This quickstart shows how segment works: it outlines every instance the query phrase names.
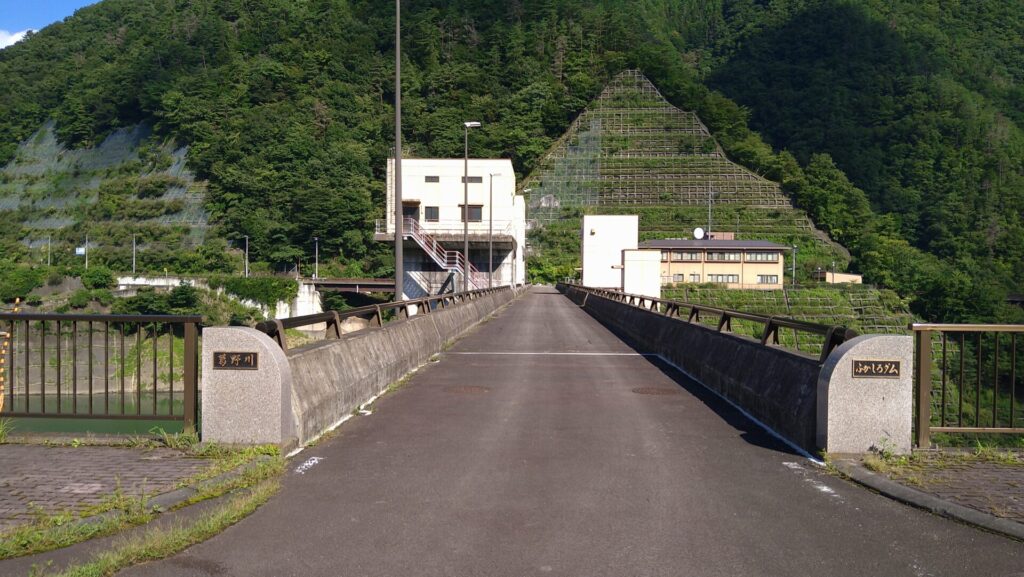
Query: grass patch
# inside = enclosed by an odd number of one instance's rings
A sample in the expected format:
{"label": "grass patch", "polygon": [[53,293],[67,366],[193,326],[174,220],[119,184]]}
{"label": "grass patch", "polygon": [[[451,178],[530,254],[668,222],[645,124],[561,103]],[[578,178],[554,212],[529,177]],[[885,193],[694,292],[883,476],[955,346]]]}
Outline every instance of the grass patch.
{"label": "grass patch", "polygon": [[[151,521],[159,511],[148,503],[152,495],[126,496],[118,486],[113,494],[100,504],[78,512],[46,513],[40,510],[35,521],[0,535],[0,560],[45,552],[69,546],[82,541],[105,536]],[[284,461],[275,446],[262,446],[236,450],[213,444],[192,443],[193,434],[165,434],[162,440],[147,440],[139,445],[149,447],[173,446],[193,456],[212,459],[211,466],[199,473],[178,483],[177,487],[196,486],[198,491],[185,501],[174,506],[173,510],[223,495],[236,490],[256,485],[277,477],[284,471]],[[214,483],[208,483],[211,479],[238,468],[242,471],[233,477]]]}
{"label": "grass patch", "polygon": [[14,426],[13,421],[9,419],[4,418],[0,420],[0,444],[6,444],[9,434],[14,430]]}
{"label": "grass patch", "polygon": [[[29,524],[19,526],[7,533],[0,535],[0,560],[40,553],[65,547],[86,540],[112,534],[123,529],[150,521],[154,515],[154,510],[148,506],[148,496],[135,497],[125,496],[119,488],[102,503],[78,514],[66,513],[48,514],[41,511],[37,512],[36,520]],[[83,517],[112,512],[117,514],[101,517],[89,523],[80,522]]]}
{"label": "grass patch", "polygon": [[210,538],[249,515],[276,493],[280,486],[278,479],[267,479],[251,489],[238,495],[188,526],[178,526],[167,529],[155,528],[136,538],[130,539],[118,545],[113,550],[100,554],[88,563],[72,567],[61,573],[58,577],[101,577],[110,576],[134,564],[161,559],[177,553],[193,545]]}
{"label": "grass patch", "polygon": [[912,484],[921,485],[921,475],[927,472],[940,471],[951,467],[981,463],[989,463],[1013,467],[1024,467],[1024,453],[995,446],[979,444],[972,450],[957,450],[918,452],[908,455],[896,455],[889,451],[881,449],[867,455],[862,460],[862,464],[869,470],[890,476]]}

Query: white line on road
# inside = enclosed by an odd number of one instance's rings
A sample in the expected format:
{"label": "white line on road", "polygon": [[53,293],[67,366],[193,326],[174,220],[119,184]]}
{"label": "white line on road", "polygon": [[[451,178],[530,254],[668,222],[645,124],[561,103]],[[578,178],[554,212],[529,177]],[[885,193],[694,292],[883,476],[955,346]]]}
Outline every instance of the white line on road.
{"label": "white line on road", "polygon": [[635,357],[657,357],[658,355],[651,354],[631,353],[605,352],[515,352],[511,351],[475,352],[449,352],[444,354],[451,355],[498,355],[531,356],[612,356]]}

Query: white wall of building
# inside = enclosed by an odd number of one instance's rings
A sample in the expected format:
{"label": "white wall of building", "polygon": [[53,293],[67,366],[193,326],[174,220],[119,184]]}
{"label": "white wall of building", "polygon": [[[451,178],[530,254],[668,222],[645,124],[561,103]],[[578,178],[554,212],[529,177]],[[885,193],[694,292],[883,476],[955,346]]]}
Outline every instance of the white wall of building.
{"label": "white wall of building", "polygon": [[635,215],[585,215],[583,219],[581,248],[582,252],[582,285],[589,287],[622,289],[622,251],[627,250],[636,250],[638,245],[638,229],[639,217]]}
{"label": "white wall of building", "polygon": [[[468,165],[470,180],[468,187],[468,205],[481,207],[479,221],[468,222],[471,245],[471,260],[481,271],[486,272],[487,250],[480,242],[485,242],[489,231],[494,240],[494,285],[525,282],[526,203],[522,195],[516,195],[516,180],[511,161],[507,159],[470,159]],[[466,189],[462,179],[465,173],[464,159],[402,159],[402,205],[415,212],[421,227],[429,234],[449,238],[457,236],[461,242],[464,227],[461,216]],[[394,191],[394,159],[389,159],[387,168],[386,209],[385,227],[378,227],[378,231],[393,236],[395,228]],[[462,248],[458,241],[445,240],[445,248],[461,252]],[[428,220],[427,207],[437,208],[437,220]],[[471,182],[477,176],[481,182]]]}
{"label": "white wall of building", "polygon": [[632,250],[622,250],[622,289],[624,293],[661,298],[661,250],[646,250],[642,249]]}

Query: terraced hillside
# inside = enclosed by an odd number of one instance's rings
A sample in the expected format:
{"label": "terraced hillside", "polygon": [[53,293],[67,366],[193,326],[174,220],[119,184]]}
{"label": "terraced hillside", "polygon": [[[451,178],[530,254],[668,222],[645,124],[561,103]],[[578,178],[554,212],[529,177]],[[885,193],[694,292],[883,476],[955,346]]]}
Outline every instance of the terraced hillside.
{"label": "terraced hillside", "polygon": [[[572,250],[569,230],[578,235],[579,217],[583,214],[640,214],[641,240],[656,238],[688,238],[695,227],[709,228],[708,210],[711,205],[711,231],[735,231],[737,239],[757,239],[798,246],[805,256],[797,262],[804,272],[831,265],[833,260],[841,270],[849,259],[848,252],[817,229],[802,210],[796,209],[778,185],[730,161],[696,114],[673,107],[640,71],[628,70],[619,74],[575,121],[521,185],[529,197],[529,217],[539,227],[552,229],[534,234],[533,249],[568,266],[572,258],[564,253]],[[562,241],[550,242],[552,236],[564,237]]]}
{"label": "terraced hillside", "polygon": [[[665,289],[662,297],[674,300],[751,313],[792,318],[821,324],[845,326],[862,334],[910,334],[907,327],[915,320],[906,305],[893,291],[860,285],[844,285],[790,288],[769,291],[753,290],[733,290],[716,287],[696,285]],[[733,321],[733,330],[751,336],[760,336],[761,325],[745,321]],[[821,342],[803,335],[799,343],[801,350],[820,353]],[[797,344],[791,332],[781,331],[780,340],[785,344]]]}
{"label": "terraced hillside", "polygon": [[0,170],[0,238],[10,243],[19,243],[34,255],[36,262],[45,262],[48,243],[54,264],[73,260],[75,247],[83,246],[88,234],[90,251],[107,257],[127,251],[129,263],[132,234],[137,235],[140,248],[147,251],[166,251],[203,244],[208,224],[202,201],[206,183],[197,181],[185,165],[187,148],[154,139],[146,125],[116,130],[96,148],[69,149],[57,141],[52,123],[47,123],[31,138],[19,146],[15,158]]}

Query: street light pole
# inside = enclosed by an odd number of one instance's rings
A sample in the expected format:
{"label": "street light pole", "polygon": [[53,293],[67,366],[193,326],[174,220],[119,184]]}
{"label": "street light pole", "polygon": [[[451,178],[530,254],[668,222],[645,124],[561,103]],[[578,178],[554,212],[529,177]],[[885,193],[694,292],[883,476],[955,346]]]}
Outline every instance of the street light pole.
{"label": "street light pole", "polygon": [[796,255],[798,249],[796,245],[792,245],[792,252],[793,256],[792,261],[792,287],[795,288],[796,286]]}
{"label": "street light pole", "polygon": [[136,257],[137,249],[136,236],[137,235],[133,234],[133,244],[132,261],[132,265],[133,277],[136,276]]}
{"label": "street light pole", "polygon": [[395,263],[395,301],[403,300],[404,290],[403,273],[403,247],[404,237],[403,232],[404,220],[402,208],[402,173],[401,169],[402,157],[401,112],[401,65],[400,8],[401,0],[395,0],[396,17],[395,30],[396,51],[395,70],[395,132],[394,201],[395,235],[394,239],[395,247],[394,251]]}
{"label": "street light pole", "polygon": [[708,192],[709,196],[708,203],[708,219],[707,236],[710,240],[711,236],[712,226],[712,214],[713,192],[710,180],[708,186]]}
{"label": "street light pole", "polygon": [[244,275],[247,279],[249,276],[249,236],[245,234],[245,252],[244,271]]}
{"label": "street light pole", "polygon": [[318,270],[318,237],[314,237],[315,245],[315,265],[313,277],[315,279],[319,279]]}
{"label": "street light pole", "polygon": [[462,213],[464,224],[464,248],[463,255],[464,259],[463,276],[463,292],[468,292],[470,269],[468,227],[469,210],[468,197],[468,132],[470,128],[476,128],[481,126],[481,123],[477,121],[469,121],[464,123],[464,201]]}
{"label": "street light pole", "polygon": [[492,288],[493,264],[493,177],[502,175],[499,173],[489,173],[490,183],[488,208],[489,218],[488,241],[489,264],[488,265],[488,288]]}

